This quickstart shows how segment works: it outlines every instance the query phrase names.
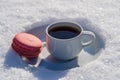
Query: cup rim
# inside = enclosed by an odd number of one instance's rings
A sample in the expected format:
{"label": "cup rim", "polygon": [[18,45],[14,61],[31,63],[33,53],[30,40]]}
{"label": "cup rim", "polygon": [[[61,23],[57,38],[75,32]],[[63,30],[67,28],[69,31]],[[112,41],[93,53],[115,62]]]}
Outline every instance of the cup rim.
{"label": "cup rim", "polygon": [[[74,21],[70,20],[60,20],[56,21],[47,26],[46,31],[47,36],[48,36],[53,39],[62,41],[71,40],[78,38],[80,35],[81,37],[81,35],[83,31],[83,29],[81,25]],[[70,23],[75,25],[79,27],[81,30],[81,31],[77,36],[70,38],[66,39],[62,39],[56,38],[52,36],[48,33],[48,29],[53,25],[60,23],[62,23],[62,22],[66,23]]]}

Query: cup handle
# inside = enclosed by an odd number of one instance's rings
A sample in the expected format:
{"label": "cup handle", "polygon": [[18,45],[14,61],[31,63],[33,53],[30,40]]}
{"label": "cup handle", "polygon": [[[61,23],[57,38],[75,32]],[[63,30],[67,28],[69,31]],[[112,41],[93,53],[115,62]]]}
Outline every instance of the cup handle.
{"label": "cup handle", "polygon": [[82,41],[82,46],[85,47],[89,45],[94,41],[96,37],[94,33],[90,31],[83,31],[82,34],[82,36],[87,35],[92,37],[92,39],[88,41],[83,43]]}

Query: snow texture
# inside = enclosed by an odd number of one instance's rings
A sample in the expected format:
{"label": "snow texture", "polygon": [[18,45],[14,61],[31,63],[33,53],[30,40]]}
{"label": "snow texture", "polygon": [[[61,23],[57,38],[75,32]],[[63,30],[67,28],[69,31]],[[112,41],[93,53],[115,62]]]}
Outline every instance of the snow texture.
{"label": "snow texture", "polygon": [[[0,80],[120,80],[120,27],[120,0],[0,0]],[[73,68],[68,70],[60,71],[55,71],[44,68],[34,69],[27,67],[25,63],[21,61],[20,57],[15,54],[11,50],[10,46],[14,35],[20,32],[26,32],[31,30],[31,31],[35,28],[33,25],[39,25],[44,27],[51,23],[52,22],[59,19],[69,19],[77,21],[80,24],[90,30],[91,30],[97,34],[101,36],[99,37],[104,41],[103,46],[104,48],[99,57],[95,60],[85,65],[85,66]],[[42,42],[46,39],[42,38]],[[43,31],[46,29],[42,27]],[[44,33],[44,32],[40,34],[46,35]]]}

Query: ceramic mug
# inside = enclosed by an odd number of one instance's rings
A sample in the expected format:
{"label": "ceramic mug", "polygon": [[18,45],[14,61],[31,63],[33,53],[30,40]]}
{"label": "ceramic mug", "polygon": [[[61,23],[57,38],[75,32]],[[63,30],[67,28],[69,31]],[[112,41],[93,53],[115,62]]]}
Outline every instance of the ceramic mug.
{"label": "ceramic mug", "polygon": [[[84,31],[82,27],[82,26],[75,22],[73,21],[62,20],[54,22],[52,24],[48,25],[48,27],[46,29],[46,42],[47,48],[50,54],[55,58],[59,60],[69,60],[74,58],[77,57],[80,52],[84,47],[90,45],[93,41],[94,43],[95,38],[96,38],[94,33],[90,31]],[[83,43],[82,39],[84,35],[87,35],[88,36],[92,38],[86,42]],[[75,36],[74,34],[75,32]]]}

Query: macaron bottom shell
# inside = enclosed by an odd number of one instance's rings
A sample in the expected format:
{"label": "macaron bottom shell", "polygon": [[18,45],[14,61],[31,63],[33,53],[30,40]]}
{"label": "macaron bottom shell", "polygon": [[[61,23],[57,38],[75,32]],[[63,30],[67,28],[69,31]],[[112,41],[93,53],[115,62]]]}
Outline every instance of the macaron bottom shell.
{"label": "macaron bottom shell", "polygon": [[38,49],[40,50],[36,52],[28,51],[26,51],[23,49],[16,47],[16,46],[13,42],[12,45],[11,45],[14,51],[16,52],[21,56],[23,56],[27,58],[37,58],[39,55],[42,49],[43,48]]}

